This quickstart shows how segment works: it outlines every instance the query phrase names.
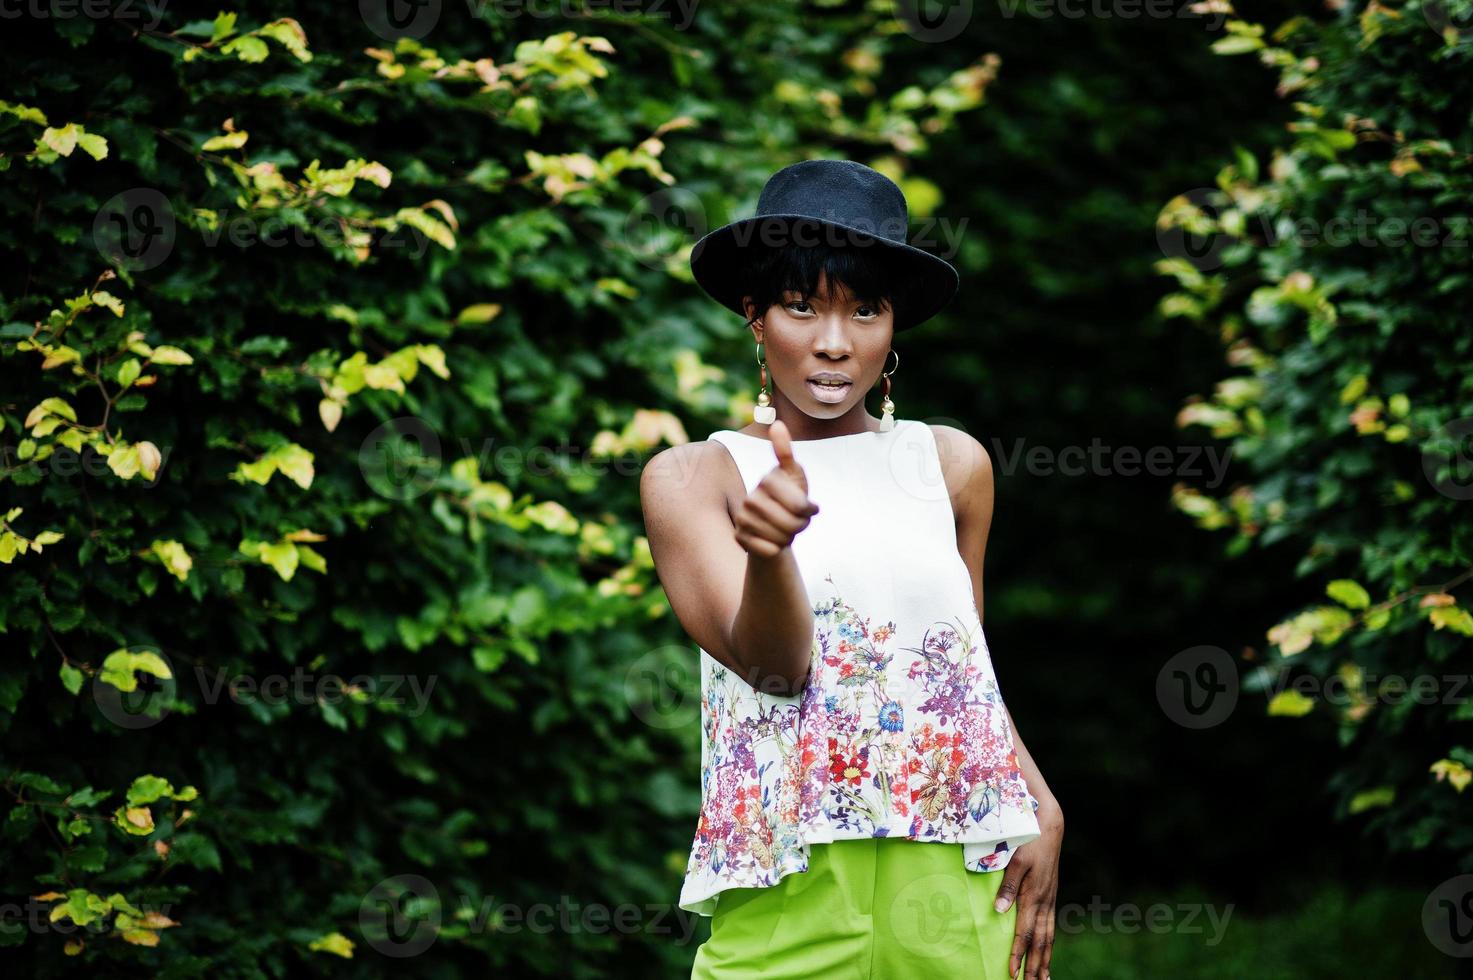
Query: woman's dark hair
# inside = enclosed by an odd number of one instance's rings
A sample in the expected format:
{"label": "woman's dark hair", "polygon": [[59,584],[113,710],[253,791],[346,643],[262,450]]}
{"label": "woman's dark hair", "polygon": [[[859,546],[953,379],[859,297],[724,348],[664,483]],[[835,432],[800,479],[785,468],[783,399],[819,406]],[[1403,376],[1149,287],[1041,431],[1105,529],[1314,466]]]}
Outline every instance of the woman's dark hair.
{"label": "woman's dark hair", "polygon": [[888,249],[823,242],[804,244],[789,242],[755,250],[743,272],[744,291],[751,295],[758,317],[773,305],[781,303],[786,290],[796,291],[806,300],[817,292],[821,270],[831,288],[845,287],[857,299],[883,310],[887,303],[894,312],[895,330],[904,329],[911,306],[908,290],[913,278],[905,275],[907,264],[897,261]]}

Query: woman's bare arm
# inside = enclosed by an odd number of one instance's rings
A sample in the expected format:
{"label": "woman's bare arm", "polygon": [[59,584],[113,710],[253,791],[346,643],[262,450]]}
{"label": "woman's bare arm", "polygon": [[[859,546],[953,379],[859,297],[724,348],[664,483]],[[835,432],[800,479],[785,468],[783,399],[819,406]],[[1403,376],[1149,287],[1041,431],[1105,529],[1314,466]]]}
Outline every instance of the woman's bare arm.
{"label": "woman's bare arm", "polygon": [[758,692],[787,697],[801,692],[808,676],[815,619],[790,544],[816,510],[806,496],[806,483],[789,455],[748,495],[734,461],[722,445],[709,441],[672,447],[657,454],[645,465],[640,486],[646,532],[659,578],[680,623],[699,645]]}

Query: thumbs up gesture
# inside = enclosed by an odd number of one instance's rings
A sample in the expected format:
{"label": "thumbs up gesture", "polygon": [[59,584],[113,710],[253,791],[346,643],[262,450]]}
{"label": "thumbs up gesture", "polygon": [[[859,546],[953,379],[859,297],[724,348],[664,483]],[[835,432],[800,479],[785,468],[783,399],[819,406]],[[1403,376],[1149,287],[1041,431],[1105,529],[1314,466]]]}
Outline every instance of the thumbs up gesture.
{"label": "thumbs up gesture", "polygon": [[808,498],[808,484],[803,470],[794,457],[791,439],[785,423],[778,419],[768,427],[777,464],[745,498],[735,517],[736,537],[738,542],[748,553],[762,557],[774,557],[791,544],[796,535],[804,529],[820,508]]}

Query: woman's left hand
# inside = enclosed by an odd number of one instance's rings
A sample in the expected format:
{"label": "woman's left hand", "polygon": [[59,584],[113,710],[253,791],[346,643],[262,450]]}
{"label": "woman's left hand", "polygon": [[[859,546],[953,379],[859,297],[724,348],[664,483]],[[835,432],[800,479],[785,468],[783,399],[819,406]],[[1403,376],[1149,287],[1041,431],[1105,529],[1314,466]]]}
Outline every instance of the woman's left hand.
{"label": "woman's left hand", "polygon": [[1020,847],[1007,864],[997,897],[997,911],[1004,912],[1015,899],[1018,906],[1013,944],[1007,974],[1016,978],[1021,963],[1026,959],[1026,980],[1051,980],[1049,966],[1055,931],[1058,867],[1063,831],[1063,814],[1056,804],[1041,806],[1037,814],[1042,833],[1039,838]]}

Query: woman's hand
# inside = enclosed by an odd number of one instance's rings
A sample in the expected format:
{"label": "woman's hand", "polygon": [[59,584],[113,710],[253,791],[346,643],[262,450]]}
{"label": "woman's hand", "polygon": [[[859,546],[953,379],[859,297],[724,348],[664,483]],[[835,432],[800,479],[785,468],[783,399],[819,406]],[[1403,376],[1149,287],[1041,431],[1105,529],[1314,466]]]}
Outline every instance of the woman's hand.
{"label": "woman's hand", "polygon": [[1025,980],[1051,980],[1049,968],[1055,932],[1059,856],[1063,833],[1063,816],[1056,802],[1040,806],[1038,815],[1042,836],[1020,847],[1007,864],[998,894],[997,911],[1004,912],[1016,897],[1018,904],[1014,939],[1008,967],[1009,977],[1016,976],[1021,962],[1026,958]]}
{"label": "woman's hand", "polygon": [[777,460],[777,466],[766,474],[740,505],[734,519],[736,540],[750,554],[769,559],[778,555],[809,522],[819,509],[808,497],[806,475],[793,456],[791,439],[784,423],[778,419],[769,426],[769,435]]}

